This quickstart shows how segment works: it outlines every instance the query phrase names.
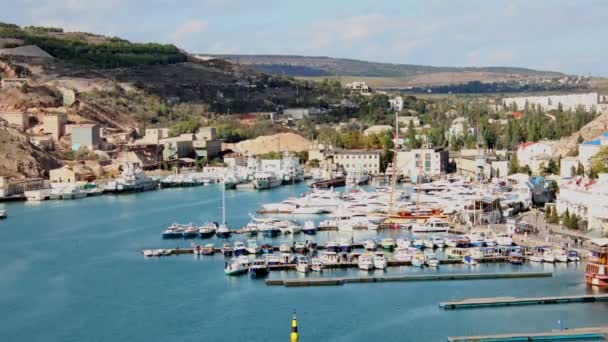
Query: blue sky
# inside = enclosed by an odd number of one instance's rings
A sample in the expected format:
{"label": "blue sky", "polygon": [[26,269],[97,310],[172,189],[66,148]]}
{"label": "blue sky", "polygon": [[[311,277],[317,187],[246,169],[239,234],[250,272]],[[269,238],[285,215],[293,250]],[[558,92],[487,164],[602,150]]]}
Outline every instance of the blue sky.
{"label": "blue sky", "polygon": [[0,21],[29,25],[61,26],[67,29],[119,36],[135,41],[149,41],[173,43],[191,52],[208,53],[273,54],[291,54],[340,57],[385,62],[445,66],[517,66],[560,71],[568,73],[608,76],[608,1],[600,0],[478,0],[422,0],[418,1],[398,0],[322,0],[174,0],[0,0]]}

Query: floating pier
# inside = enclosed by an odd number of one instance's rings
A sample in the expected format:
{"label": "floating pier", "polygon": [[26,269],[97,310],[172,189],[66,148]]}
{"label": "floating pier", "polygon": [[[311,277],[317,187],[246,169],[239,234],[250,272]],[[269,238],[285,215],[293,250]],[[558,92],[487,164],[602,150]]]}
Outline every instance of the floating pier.
{"label": "floating pier", "polygon": [[564,296],[542,297],[532,297],[526,298],[506,297],[484,298],[472,298],[459,301],[443,302],[438,305],[442,308],[448,310],[470,308],[524,305],[564,304],[569,303],[588,303],[602,301],[608,301],[608,294],[598,294],[594,295],[576,295]]}
{"label": "floating pier", "polygon": [[548,277],[552,277],[552,272],[516,272],[514,273],[473,273],[451,274],[407,275],[394,275],[380,276],[358,277],[311,278],[303,279],[270,279],[266,280],[266,285],[271,286],[277,286],[282,285],[288,287],[323,286],[337,286],[352,283],[394,282],[433,281],[464,280],[501,279],[527,278]]}
{"label": "floating pier", "polygon": [[552,340],[573,340],[596,339],[604,339],[608,334],[608,326],[601,326],[599,327],[593,327],[559,330],[549,332],[531,333],[515,333],[491,335],[468,336],[454,337],[448,337],[448,342],[455,342],[474,341],[479,342],[486,341],[490,341],[494,342],[499,341],[529,341]]}

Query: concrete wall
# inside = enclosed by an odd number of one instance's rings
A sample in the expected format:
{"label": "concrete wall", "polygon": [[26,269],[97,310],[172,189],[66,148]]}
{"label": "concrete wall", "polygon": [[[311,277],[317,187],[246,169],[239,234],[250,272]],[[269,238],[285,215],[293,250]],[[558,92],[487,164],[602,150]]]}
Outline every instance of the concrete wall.
{"label": "concrete wall", "polygon": [[56,142],[65,134],[65,125],[67,121],[67,115],[63,114],[46,114],[43,119],[43,129],[46,134],[51,134]]}
{"label": "concrete wall", "polygon": [[72,128],[72,149],[77,150],[81,148],[86,148],[90,150],[94,150],[99,148],[101,140],[100,139],[100,126],[96,124],[85,124],[81,125],[74,125]]}
{"label": "concrete wall", "polygon": [[563,110],[575,110],[579,106],[583,106],[588,111],[598,107],[599,102],[598,93],[589,93],[585,94],[578,94],[558,95],[540,96],[518,97],[506,98],[502,100],[506,107],[516,103],[518,110],[523,110],[528,102],[529,105],[540,105],[545,111],[558,109],[560,103],[562,104]]}
{"label": "concrete wall", "polygon": [[18,129],[23,130],[27,130],[29,127],[29,115],[24,112],[0,112],[0,118],[7,121],[9,125]]}

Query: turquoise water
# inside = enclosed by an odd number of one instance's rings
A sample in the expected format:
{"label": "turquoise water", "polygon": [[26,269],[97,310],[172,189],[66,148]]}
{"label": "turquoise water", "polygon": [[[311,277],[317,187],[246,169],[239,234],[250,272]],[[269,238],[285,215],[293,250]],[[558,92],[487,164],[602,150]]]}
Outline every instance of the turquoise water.
{"label": "turquoise water", "polygon": [[[529,265],[518,267],[505,264],[478,265],[474,272],[525,271],[555,271],[553,278],[440,282],[356,284],[338,287],[304,288],[267,287],[263,281],[242,277],[226,277],[223,273],[224,258],[219,256],[197,258],[191,255],[145,259],[139,251],[144,248],[189,247],[190,241],[160,239],[160,232],[172,222],[201,222],[220,219],[221,211],[220,187],[215,186],[197,188],[173,189],[123,196],[104,196],[73,201],[49,201],[41,203],[7,203],[0,206],[9,210],[9,218],[0,223],[0,341],[287,341],[289,337],[291,313],[296,308],[299,318],[301,341],[445,341],[447,336],[513,332],[546,331],[556,328],[556,322],[562,319],[567,327],[595,326],[608,323],[608,303],[513,307],[444,311],[437,306],[440,301],[472,297],[561,295],[587,293],[583,276],[584,265]],[[295,185],[264,192],[244,191],[228,191],[226,197],[228,224],[239,228],[248,221],[248,212],[254,212],[262,203],[278,201],[305,191],[305,185]],[[455,265],[432,270],[422,270],[405,267],[392,269],[386,274],[430,272],[470,272],[467,266]],[[359,275],[359,270],[325,271],[322,276]],[[318,240],[338,239],[338,232],[318,234]],[[377,236],[374,232],[355,233],[355,241]],[[300,277],[296,272],[276,272],[270,277]],[[379,234],[397,236],[407,234],[393,231]]]}

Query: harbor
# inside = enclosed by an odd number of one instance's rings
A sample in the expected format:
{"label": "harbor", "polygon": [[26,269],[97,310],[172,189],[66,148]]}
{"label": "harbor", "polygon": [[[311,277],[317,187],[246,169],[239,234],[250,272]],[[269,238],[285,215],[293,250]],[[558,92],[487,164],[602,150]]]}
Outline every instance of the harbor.
{"label": "harbor", "polygon": [[[400,239],[411,241],[438,236],[445,240],[458,235],[447,233],[417,233],[407,228],[356,229],[352,231],[319,229],[315,235],[280,233],[275,237],[265,237],[261,230],[255,237],[236,233],[253,221],[249,213],[263,204],[277,202],[310,191],[305,182],[265,191],[225,191],[226,222],[234,234],[229,238],[209,237],[162,239],[162,231],[176,222],[194,222],[198,228],[213,220],[221,221],[223,189],[219,185],[174,188],[115,196],[99,196],[83,201],[55,201],[44,203],[4,203],[2,207],[10,213],[10,218],[2,222],[0,256],[6,265],[0,285],[7,290],[27,294],[26,298],[9,302],[2,308],[12,308],[2,332],[12,336],[20,336],[21,320],[31,311],[27,308],[44,303],[35,315],[49,323],[39,326],[32,338],[45,337],[55,340],[68,336],[51,328],[58,323],[57,314],[66,319],[80,317],[86,327],[95,324],[120,326],[119,339],[127,339],[132,333],[153,341],[155,335],[167,336],[164,323],[186,311],[203,316],[210,305],[227,314],[208,317],[195,325],[176,323],[175,336],[187,341],[202,337],[219,340],[237,340],[242,334],[235,330],[219,332],[211,328],[230,318],[240,321],[239,329],[254,329],[260,321],[254,322],[245,307],[258,305],[259,314],[271,321],[280,321],[291,314],[291,307],[297,306],[300,325],[314,326],[325,332],[318,334],[306,328],[299,338],[310,340],[338,340],[344,336],[356,336],[353,341],[375,338],[380,328],[387,340],[398,340],[415,332],[418,340],[445,341],[448,336],[466,336],[524,331],[551,330],[557,320],[566,319],[569,326],[603,325],[605,320],[592,311],[605,310],[603,302],[557,306],[539,316],[537,311],[513,307],[479,310],[460,310],[457,318],[436,304],[455,297],[452,291],[457,288],[459,298],[508,296],[521,297],[587,294],[584,262],[525,262],[518,266],[507,261],[484,262],[471,266],[447,257],[448,247],[432,249],[440,262],[439,267],[414,267],[405,262],[393,263],[394,252],[385,251],[388,261],[386,269],[363,271],[351,262],[304,274],[295,270],[295,264],[273,266],[267,277],[261,279],[225,276],[222,271],[228,259],[221,252],[224,242],[234,243],[256,239],[260,248],[265,244],[272,246],[275,255],[282,242],[316,241],[319,255],[330,241],[349,240],[354,252],[365,253],[364,242],[369,240]],[[458,274],[511,274],[551,274],[539,277],[445,281],[416,281],[364,282],[346,286],[314,286],[304,289],[300,287],[268,286],[267,282],[292,281],[322,281],[326,279],[428,277],[458,278]],[[329,214],[305,214],[301,215],[271,215],[280,220],[293,220],[302,225],[311,219],[318,228],[322,221],[331,219]],[[119,323],[113,316],[119,316],[126,306],[132,308],[132,316],[144,324],[143,330]],[[87,307],[103,305],[110,300],[126,305],[111,306],[104,317],[81,315]],[[334,309],[347,303],[356,320],[347,320],[339,328],[329,323],[344,317]],[[213,255],[195,255],[192,243],[199,245],[214,244]],[[170,255],[157,257],[141,257],[145,249],[167,250]],[[260,341],[281,339],[281,332],[268,331],[258,335]],[[77,222],[64,219],[76,209],[88,220]],[[360,325],[363,312],[384,323]],[[498,323],[487,327],[463,323],[482,319]],[[90,332],[75,326],[70,333],[85,337]],[[154,300],[149,303],[139,302],[142,292]],[[249,254],[250,262],[260,258],[264,254]],[[167,309],[149,314],[159,304]],[[172,294],[167,298],[158,295],[169,289]],[[82,304],[71,305],[77,298],[85,298]],[[110,337],[109,332],[97,331],[100,337]],[[176,300],[180,300],[180,309],[173,307]],[[87,296],[93,288],[98,296]],[[512,318],[513,310],[517,310],[517,321]],[[124,280],[111,283],[108,278]],[[41,309],[52,304],[52,310]]]}
{"label": "harbor", "polygon": [[608,337],[608,326],[603,326],[599,327],[593,327],[579,328],[564,330],[558,330],[536,333],[516,333],[489,335],[468,336],[448,337],[447,342],[468,342],[513,341],[527,341],[554,340],[565,341],[570,340],[574,341],[589,340],[595,341],[604,340],[607,335]]}
{"label": "harbor", "polygon": [[492,298],[472,298],[459,301],[445,302],[440,303],[439,306],[444,309],[448,310],[474,308],[508,306],[521,305],[535,305],[558,304],[581,303],[591,303],[601,301],[608,301],[608,294],[597,294],[593,295],[577,295],[563,296],[545,297],[523,298],[500,297]]}

